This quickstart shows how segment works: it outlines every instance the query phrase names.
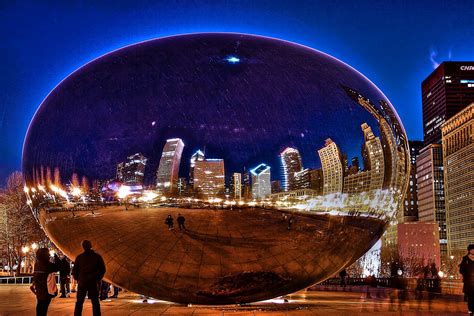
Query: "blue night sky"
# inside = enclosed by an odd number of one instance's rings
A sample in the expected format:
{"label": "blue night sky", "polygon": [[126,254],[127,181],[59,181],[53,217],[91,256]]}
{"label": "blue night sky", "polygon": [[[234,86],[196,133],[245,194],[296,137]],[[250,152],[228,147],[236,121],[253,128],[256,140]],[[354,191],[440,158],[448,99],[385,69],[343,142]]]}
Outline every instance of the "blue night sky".
{"label": "blue night sky", "polygon": [[363,73],[381,89],[396,108],[405,126],[409,139],[422,139],[420,86],[422,81],[433,69],[433,63],[445,60],[474,60],[474,1],[299,1],[255,1],[164,1],[160,3],[149,1],[103,1],[99,4],[94,1],[68,1],[28,2],[0,1],[1,74],[0,79],[0,187],[9,172],[20,169],[23,140],[29,123],[37,107],[50,91],[67,75],[88,61],[112,50],[137,42],[158,37],[183,33],[220,31],[259,34],[297,42],[325,52],[347,63]]}

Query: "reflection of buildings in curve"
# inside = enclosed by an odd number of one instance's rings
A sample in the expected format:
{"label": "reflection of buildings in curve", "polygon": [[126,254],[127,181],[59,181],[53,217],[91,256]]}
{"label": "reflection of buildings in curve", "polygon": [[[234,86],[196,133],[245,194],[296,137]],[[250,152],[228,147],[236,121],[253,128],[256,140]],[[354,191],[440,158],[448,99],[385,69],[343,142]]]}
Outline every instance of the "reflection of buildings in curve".
{"label": "reflection of buildings in curve", "polygon": [[[384,154],[380,139],[374,135],[371,128],[364,122],[361,126],[364,136],[364,143],[362,147],[362,154],[364,166],[364,170],[359,170],[359,162],[357,157],[352,158],[352,167],[347,165],[337,145],[331,139],[327,139],[324,147],[317,151],[321,160],[322,169],[315,169],[303,168],[300,152],[295,148],[288,147],[280,153],[283,169],[283,193],[279,187],[278,181],[271,181],[271,167],[263,163],[248,171],[244,171],[243,182],[241,173],[232,173],[229,189],[226,193],[224,159],[207,159],[200,149],[193,154],[190,160],[190,177],[188,183],[185,178],[179,178],[178,172],[184,145],[183,141],[178,138],[168,139],[164,147],[157,172],[156,189],[163,195],[183,195],[189,193],[200,196],[222,196],[226,194],[233,198],[261,199],[268,198],[277,199],[288,198],[295,194],[308,197],[338,193],[357,194],[382,189],[385,171]],[[141,185],[143,181],[146,158],[138,153],[128,157],[126,162],[119,163],[117,167],[117,178],[125,184],[132,185]]]}

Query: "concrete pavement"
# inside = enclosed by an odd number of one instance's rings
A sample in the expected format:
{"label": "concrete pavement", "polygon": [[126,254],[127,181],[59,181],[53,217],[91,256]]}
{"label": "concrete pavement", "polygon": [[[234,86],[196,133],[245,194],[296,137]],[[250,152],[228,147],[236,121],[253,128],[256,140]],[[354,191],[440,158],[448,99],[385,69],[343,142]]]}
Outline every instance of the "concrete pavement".
{"label": "concrete pavement", "polygon": [[[188,306],[153,300],[143,303],[141,298],[136,294],[128,292],[121,292],[119,298],[102,301],[101,306],[103,315],[230,315],[234,316],[247,315],[350,315],[365,315],[369,314],[380,315],[467,315],[466,304],[458,299],[436,298],[431,303],[426,299],[419,301],[413,299],[400,302],[392,295],[371,295],[371,298],[367,298],[366,293],[346,292],[301,291],[286,297],[288,303],[281,299],[277,299],[240,306],[235,305],[215,306],[206,306],[198,305]],[[34,315],[35,307],[35,298],[27,285],[0,285],[0,315]],[[73,292],[72,297],[64,299],[54,298],[50,306],[49,315],[72,315],[74,308],[75,298]],[[84,308],[84,315],[92,315],[90,301],[86,301]]]}

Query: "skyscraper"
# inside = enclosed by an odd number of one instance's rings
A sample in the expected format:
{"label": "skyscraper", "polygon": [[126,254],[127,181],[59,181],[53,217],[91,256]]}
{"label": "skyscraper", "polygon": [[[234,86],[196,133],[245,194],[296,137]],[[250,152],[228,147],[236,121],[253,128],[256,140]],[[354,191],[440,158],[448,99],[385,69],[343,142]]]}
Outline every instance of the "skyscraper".
{"label": "skyscraper", "polygon": [[441,126],[442,136],[443,155],[445,187],[445,199],[447,227],[448,249],[449,255],[457,256],[465,253],[466,245],[470,244],[474,239],[474,196],[474,103],[473,103],[448,120]]}
{"label": "skyscraper", "polygon": [[201,195],[205,197],[210,197],[223,196],[225,192],[225,178],[224,159],[206,159],[204,160],[196,160],[194,168],[194,181],[193,186],[196,193]]}
{"label": "skyscraper", "polygon": [[197,150],[191,157],[190,161],[189,180],[190,186],[193,187],[194,179],[194,172],[195,162],[198,161],[203,161],[205,157],[204,153],[200,150]]}
{"label": "skyscraper", "polygon": [[143,183],[145,168],[147,160],[141,153],[137,153],[130,156],[128,156],[126,161],[122,162],[117,165],[117,179],[128,185],[142,185]]}
{"label": "skyscraper", "polygon": [[230,186],[230,194],[232,198],[237,199],[241,199],[242,197],[242,177],[240,173],[233,173],[232,176]]}
{"label": "skyscraper", "polygon": [[410,153],[410,163],[411,165],[409,177],[409,182],[403,205],[403,222],[412,222],[418,220],[418,190],[417,179],[416,172],[417,174],[416,161],[419,155],[420,151],[423,147],[423,141],[409,141]]}
{"label": "skyscraper", "polygon": [[364,169],[370,170],[370,181],[369,190],[378,190],[382,189],[384,179],[385,169],[383,148],[380,139],[373,134],[372,130],[367,123],[363,123],[361,126],[364,136],[363,154],[364,162]]}
{"label": "skyscraper", "polygon": [[325,147],[319,150],[318,151],[322,166],[323,180],[323,195],[335,193],[342,193],[343,187],[343,166],[341,154],[337,145],[329,138],[325,142]]}
{"label": "skyscraper", "polygon": [[441,135],[440,126],[447,120],[474,101],[474,62],[443,62],[422,82],[422,100],[423,120],[424,144],[427,145],[434,143],[441,143]]}
{"label": "skyscraper", "polygon": [[344,179],[343,193],[358,194],[364,192],[374,192],[383,188],[385,166],[383,148],[380,139],[374,135],[370,127],[367,123],[364,123],[360,126],[364,135],[364,143],[362,147],[362,153],[364,165],[364,170],[356,173],[350,172]]}
{"label": "skyscraper", "polygon": [[322,187],[323,183],[322,176],[322,169],[311,169],[307,168],[295,173],[295,189],[310,189],[315,190],[318,194],[322,194]]}
{"label": "skyscraper", "polygon": [[165,194],[171,194],[176,193],[179,175],[179,170],[182,152],[184,147],[184,144],[182,140],[178,138],[174,138],[172,139],[168,139],[164,147],[157,172],[157,190]]}
{"label": "skyscraper", "polygon": [[302,163],[301,156],[298,150],[294,148],[288,147],[280,153],[280,155],[283,168],[283,186],[286,192],[287,191],[296,189],[295,177],[295,173],[301,171],[303,168]]}
{"label": "skyscraper", "polygon": [[255,169],[250,170],[252,179],[252,197],[255,199],[262,199],[271,194],[271,177],[270,166],[263,163],[254,168]]}
{"label": "skyscraper", "polygon": [[432,144],[425,147],[421,150],[416,162],[418,193],[418,211],[419,221],[426,222],[437,222],[439,229],[439,234],[441,257],[441,261],[445,262],[447,254],[446,214],[445,208],[444,183],[442,153],[442,149],[440,144]]}
{"label": "skyscraper", "polygon": [[251,180],[250,171],[246,169],[245,165],[244,167],[243,174],[243,179],[242,184],[243,182],[242,189],[242,197],[246,199],[250,199],[252,194],[251,189]]}

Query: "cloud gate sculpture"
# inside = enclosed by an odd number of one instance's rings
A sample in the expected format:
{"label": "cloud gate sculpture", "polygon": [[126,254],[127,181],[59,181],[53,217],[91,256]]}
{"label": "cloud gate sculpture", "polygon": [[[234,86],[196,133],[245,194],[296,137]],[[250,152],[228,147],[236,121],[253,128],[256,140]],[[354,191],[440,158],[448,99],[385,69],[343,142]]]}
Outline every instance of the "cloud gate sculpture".
{"label": "cloud gate sculpture", "polygon": [[258,36],[226,33],[201,33],[160,38],[125,47],[93,60],[66,77],[43,101],[30,124],[23,149],[23,167],[26,183],[25,191],[35,216],[53,242],[72,260],[81,252],[81,240],[89,239],[104,258],[107,268],[106,279],[123,288],[152,297],[181,303],[222,304],[263,300],[299,290],[330,277],[362,256],[381,236],[401,204],[406,187],[409,164],[406,133],[392,105],[376,86],[353,68],[324,53],[290,42]]}

